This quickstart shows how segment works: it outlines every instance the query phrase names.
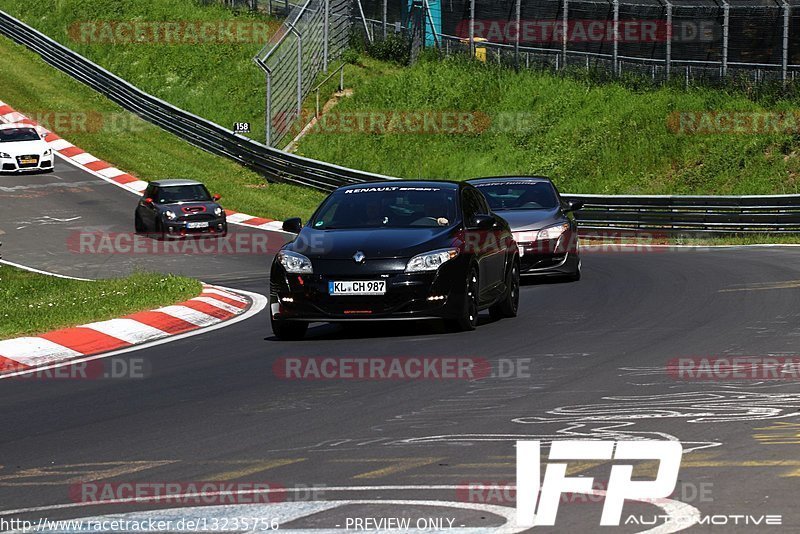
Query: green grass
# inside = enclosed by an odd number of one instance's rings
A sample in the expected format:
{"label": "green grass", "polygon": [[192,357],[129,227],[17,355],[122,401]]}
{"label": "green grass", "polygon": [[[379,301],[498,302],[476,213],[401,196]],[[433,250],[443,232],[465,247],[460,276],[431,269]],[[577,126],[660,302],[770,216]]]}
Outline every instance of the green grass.
{"label": "green grass", "polygon": [[[360,64],[346,67],[346,86],[354,88],[354,95],[338,104],[336,112],[435,111],[464,111],[485,114],[492,120],[490,128],[480,134],[432,135],[347,133],[307,135],[299,144],[298,154],[374,172],[410,178],[464,179],[470,177],[510,174],[542,174],[551,176],[563,192],[619,194],[744,194],[797,193],[800,164],[797,135],[678,135],[667,128],[668,117],[675,111],[785,111],[794,109],[795,102],[777,99],[768,104],[755,103],[740,92],[706,88],[683,89],[671,87],[637,90],[617,84],[601,84],[538,72],[513,70],[458,59],[421,61],[409,68],[399,68],[362,57]],[[502,127],[500,118],[517,116],[516,129]]]}
{"label": "green grass", "polygon": [[61,278],[35,273],[0,264],[0,339],[43,333],[55,329],[109,319],[140,311],[172,304],[197,296],[202,288],[199,281],[179,276],[144,273],[137,273],[124,278],[95,281],[81,281]]}
{"label": "green grass", "polygon": [[105,118],[114,117],[122,127],[114,127],[110,120],[106,120],[102,129],[76,127],[65,132],[53,129],[71,142],[98,157],[107,160],[122,169],[148,181],[172,177],[183,177],[197,179],[206,183],[211,191],[223,195],[222,203],[227,208],[257,216],[281,219],[296,216],[307,218],[323,197],[321,193],[305,188],[281,184],[267,184],[263,177],[232,162],[205,152],[170,134],[137,118],[94,91],[47,65],[36,55],[4,38],[0,38],[0,98],[21,112],[35,116],[44,113],[98,113]]}

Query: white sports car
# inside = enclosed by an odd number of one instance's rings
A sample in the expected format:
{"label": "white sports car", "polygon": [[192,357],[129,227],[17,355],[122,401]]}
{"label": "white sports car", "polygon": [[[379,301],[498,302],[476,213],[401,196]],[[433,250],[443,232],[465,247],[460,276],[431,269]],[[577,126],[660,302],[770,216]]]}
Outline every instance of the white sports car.
{"label": "white sports car", "polygon": [[0,126],[0,171],[5,172],[40,171],[52,171],[54,163],[54,158],[52,150],[48,144],[32,126],[23,124],[6,124]]}

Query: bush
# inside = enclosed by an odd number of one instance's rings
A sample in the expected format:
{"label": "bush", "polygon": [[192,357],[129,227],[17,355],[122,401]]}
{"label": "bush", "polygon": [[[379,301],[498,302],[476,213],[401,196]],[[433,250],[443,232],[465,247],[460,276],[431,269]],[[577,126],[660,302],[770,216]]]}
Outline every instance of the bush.
{"label": "bush", "polygon": [[388,61],[403,65],[407,65],[410,60],[410,42],[401,34],[396,33],[388,35],[384,40],[376,40],[374,43],[367,45],[367,53],[374,58],[384,61]]}

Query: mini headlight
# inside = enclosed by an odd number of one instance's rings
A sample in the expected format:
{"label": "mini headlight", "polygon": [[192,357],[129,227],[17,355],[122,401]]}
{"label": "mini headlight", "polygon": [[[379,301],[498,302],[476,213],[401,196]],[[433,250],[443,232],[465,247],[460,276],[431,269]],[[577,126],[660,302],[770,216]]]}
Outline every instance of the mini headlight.
{"label": "mini headlight", "polygon": [[569,229],[569,224],[563,223],[558,225],[552,226],[541,230],[538,235],[537,240],[552,240],[557,239],[564,233]]}
{"label": "mini headlight", "polygon": [[288,273],[297,274],[312,274],[313,272],[312,264],[309,258],[301,254],[289,251],[283,251],[283,250],[278,253],[278,259],[281,264]]}
{"label": "mini headlight", "polygon": [[0,158],[11,158],[11,157],[8,153],[2,152],[0,152]]}
{"label": "mini headlight", "polygon": [[442,249],[417,255],[410,259],[405,270],[407,272],[420,272],[437,270],[444,263],[458,256],[460,250],[456,249]]}
{"label": "mini headlight", "polygon": [[176,216],[176,215],[173,211],[169,210],[164,212],[165,217],[169,220],[175,220]]}
{"label": "mini headlight", "polygon": [[222,208],[220,207],[216,207],[214,212],[217,217],[221,217],[222,216],[224,212]]}

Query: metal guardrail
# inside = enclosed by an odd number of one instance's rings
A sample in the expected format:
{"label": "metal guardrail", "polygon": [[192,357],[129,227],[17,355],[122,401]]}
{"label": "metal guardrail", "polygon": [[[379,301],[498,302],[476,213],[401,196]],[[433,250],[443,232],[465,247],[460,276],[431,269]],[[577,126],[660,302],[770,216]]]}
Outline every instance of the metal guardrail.
{"label": "metal guardrail", "polygon": [[125,109],[204,150],[231,159],[263,175],[271,180],[310,187],[324,191],[329,191],[341,185],[397,178],[364,172],[306,158],[271,148],[233,132],[219,125],[178,108],[143,91],[6,13],[0,10],[0,34],[5,36],[37,53],[49,64],[104,95]]}
{"label": "metal guardrail", "polygon": [[575,213],[581,229],[627,232],[704,233],[719,234],[762,233],[800,233],[800,195],[741,196],[627,196],[564,194],[564,199],[584,202],[584,208]]}
{"label": "metal guardrail", "polygon": [[[142,91],[136,87],[0,10],[0,33],[39,54],[46,62],[104,95],[125,109],[202,149],[237,162],[260,173],[270,180],[305,186],[328,192],[341,185],[380,180],[394,180],[398,178],[355,170],[306,158],[274,149],[234,133],[217,124],[187,112]],[[661,231],[678,232],[729,233],[763,232],[768,233],[800,233],[800,195],[748,196],[737,197],[565,195],[565,199],[585,201],[585,208],[577,213],[582,228],[643,232]]]}

